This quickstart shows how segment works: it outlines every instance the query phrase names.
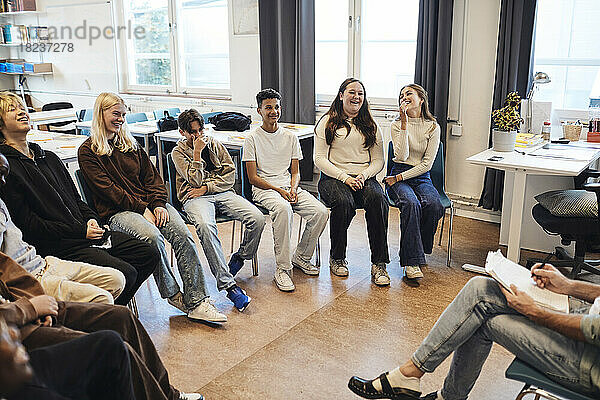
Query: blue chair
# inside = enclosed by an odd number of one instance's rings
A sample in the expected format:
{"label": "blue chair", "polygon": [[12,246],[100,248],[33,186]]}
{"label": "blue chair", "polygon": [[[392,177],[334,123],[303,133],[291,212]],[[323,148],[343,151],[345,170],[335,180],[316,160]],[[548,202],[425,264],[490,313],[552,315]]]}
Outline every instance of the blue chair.
{"label": "blue chair", "polygon": [[[240,175],[242,195],[244,198],[256,206],[265,216],[269,216],[269,211],[265,208],[258,204],[254,203],[252,196],[252,186],[250,182],[246,173],[246,161],[242,161]],[[315,249],[315,253],[316,259],[315,264],[319,267],[321,266],[320,245],[320,238],[319,238]],[[298,234],[298,243],[301,237],[302,223],[302,218],[300,218]],[[240,152],[240,160],[241,158],[241,150]]]}
{"label": "blue chair", "polygon": [[[93,194],[82,173],[80,169],[75,170],[75,176],[77,185],[83,201],[95,212],[97,212],[94,205],[93,200]],[[139,319],[139,313],[136,301],[134,296],[133,296],[127,306],[134,314]]]}
{"label": "blue chair", "polygon": [[[78,119],[78,121],[82,122],[87,121],[91,121],[93,117],[93,109],[83,109],[78,112],[76,112],[76,115]],[[83,128],[79,130],[79,134],[90,136],[92,131],[88,128]]]}
{"label": "blue chair", "polygon": [[146,113],[142,112],[137,112],[139,113],[126,114],[126,122],[129,124],[140,122],[148,121],[148,119]]}
{"label": "blue chair", "polygon": [[[186,224],[193,225],[191,221],[184,210],[183,205],[179,200],[177,196],[176,183],[176,170],[171,153],[167,153],[167,164],[168,176],[169,178],[167,184],[169,197],[169,201],[180,214]],[[232,222],[231,246],[230,253],[234,252],[235,232],[236,220],[227,216],[221,214],[217,212],[216,217],[216,222],[219,223]],[[257,256],[255,255],[252,261],[253,276],[258,276],[258,267]],[[243,225],[240,221],[240,243],[242,239],[243,229]],[[173,263],[173,249],[171,249],[171,266]]]}
{"label": "blue chair", "polygon": [[176,108],[159,109],[154,111],[154,115],[155,119],[159,120],[165,116],[165,111],[167,111],[170,117],[175,117],[180,113],[180,109],[176,107]]}
{"label": "blue chair", "polygon": [[[450,208],[449,235],[447,253],[447,266],[450,267],[452,246],[452,235],[454,211],[453,204],[445,192],[445,167],[443,149],[443,143],[440,143],[439,145],[437,154],[430,172],[430,176],[433,184],[439,194],[441,203],[444,207],[446,209]],[[390,175],[393,164],[394,151],[392,142],[390,142],[388,148],[387,175]],[[445,218],[445,213],[444,213],[440,230],[438,246],[439,244],[441,247],[441,242]],[[397,208],[398,207],[388,195],[388,200],[391,206]]]}
{"label": "blue chair", "polygon": [[213,116],[221,114],[223,112],[210,112],[206,113],[203,113],[201,114],[206,124],[207,122],[208,124],[208,119]]}
{"label": "blue chair", "polygon": [[527,364],[516,358],[515,358],[505,372],[506,378],[526,383],[517,396],[515,400],[520,400],[529,394],[535,395],[535,399],[543,398],[550,400],[559,400],[558,396],[561,398],[573,400],[592,400],[595,398],[582,394],[578,393],[566,388],[558,383],[549,379],[548,377]]}

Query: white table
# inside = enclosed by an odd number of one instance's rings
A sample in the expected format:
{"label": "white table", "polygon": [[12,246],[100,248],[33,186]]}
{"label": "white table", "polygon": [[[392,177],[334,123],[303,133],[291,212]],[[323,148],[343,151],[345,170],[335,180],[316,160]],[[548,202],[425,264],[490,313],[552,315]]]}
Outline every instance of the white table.
{"label": "white table", "polygon": [[64,109],[47,111],[33,112],[29,114],[30,122],[34,129],[37,129],[39,125],[43,125],[61,122],[71,121],[75,121],[77,119],[76,114],[74,109],[70,108],[71,109]]}
{"label": "white table", "polygon": [[[538,157],[529,154],[539,149],[542,145],[536,146],[530,149],[519,149],[519,151],[526,151],[525,155],[515,152],[496,152],[489,149],[467,158],[467,162],[506,171],[508,173],[505,179],[504,192],[503,215],[501,225],[501,232],[507,229],[506,225],[508,224],[508,258],[518,263],[520,256],[521,238],[524,205],[526,201],[527,177],[533,175],[538,175],[572,177],[576,176],[586,169],[589,165],[600,157],[600,145],[586,142],[574,142],[564,147],[565,158]],[[511,187],[509,176],[510,172],[514,174],[514,179]],[[503,158],[497,161],[489,160],[495,155]],[[555,189],[546,186],[545,190]],[[566,159],[572,157],[578,159]]]}
{"label": "white table", "polygon": [[[136,137],[142,137],[144,141],[144,148],[148,154],[149,153],[151,140],[154,134],[158,132],[157,120],[151,120],[128,124],[128,128],[131,134]],[[77,130],[86,129],[90,129],[92,124],[91,120],[87,121],[80,121],[75,124]]]}
{"label": "white table", "polygon": [[77,161],[77,152],[79,147],[87,138],[86,136],[67,134],[36,130],[30,130],[27,136],[28,142],[37,143],[42,149],[54,152],[65,164]]}
{"label": "white table", "polygon": [[[241,150],[246,136],[261,124],[258,122],[253,122],[249,130],[243,132],[231,131],[215,131],[211,125],[206,125],[205,134],[213,137],[221,142],[226,148],[234,150]],[[163,155],[164,151],[163,146],[164,142],[176,142],[184,137],[177,130],[161,132],[153,134],[157,141],[157,145],[158,151],[157,155],[158,161],[158,168],[162,177],[163,174]],[[298,136],[299,140],[312,138],[314,133],[314,125],[280,123],[279,125],[293,132]],[[310,154],[303,154],[303,161],[308,162],[312,165],[313,156],[311,151]]]}

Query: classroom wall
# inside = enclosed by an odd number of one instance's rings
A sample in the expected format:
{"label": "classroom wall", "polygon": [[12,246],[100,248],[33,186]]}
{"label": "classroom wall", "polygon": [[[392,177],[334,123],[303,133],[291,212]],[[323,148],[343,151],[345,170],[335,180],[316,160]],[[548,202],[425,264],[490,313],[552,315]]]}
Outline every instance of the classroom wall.
{"label": "classroom wall", "polygon": [[[500,0],[464,0],[465,10],[464,41],[464,51],[460,84],[453,86],[451,90],[460,90],[460,110],[459,119],[463,126],[461,138],[448,135],[446,168],[447,192],[463,196],[479,198],[482,188],[484,168],[471,165],[464,161],[469,156],[487,148],[491,108],[500,6]],[[258,35],[249,36],[230,36],[230,43],[232,102],[193,99],[131,95],[124,98],[137,111],[143,111],[168,105],[181,107],[194,106],[202,111],[219,110],[235,110],[258,117],[254,110],[254,96],[260,88],[260,74],[259,41]],[[65,95],[53,91],[45,93],[50,85],[41,78],[31,78],[28,84],[37,105],[66,98],[78,108],[91,108],[97,92],[88,92],[72,93]],[[38,8],[43,9],[48,5],[74,4],[75,0],[38,0]],[[376,116],[384,132],[384,136],[389,136],[389,122],[385,118],[385,112],[379,112]],[[98,3],[98,0],[76,0],[77,4],[88,3]],[[114,59],[113,54],[106,54],[107,59]]]}

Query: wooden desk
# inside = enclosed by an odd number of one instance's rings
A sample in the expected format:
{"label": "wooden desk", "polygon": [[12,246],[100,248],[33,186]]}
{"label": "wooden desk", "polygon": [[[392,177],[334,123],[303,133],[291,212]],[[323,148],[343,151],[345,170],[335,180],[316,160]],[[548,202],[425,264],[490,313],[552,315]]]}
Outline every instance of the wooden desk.
{"label": "wooden desk", "polygon": [[[523,155],[516,152],[495,152],[489,149],[467,158],[470,163],[503,170],[507,173],[505,179],[501,227],[501,238],[504,232],[508,231],[508,258],[518,263],[520,257],[521,239],[524,206],[526,201],[526,194],[528,183],[528,176],[537,175],[571,177],[577,176],[593,162],[600,157],[600,145],[586,142],[574,142],[563,147],[565,158],[555,158],[530,155],[544,145],[536,146],[530,149],[523,149],[527,154]],[[490,161],[491,156],[503,157],[498,161]],[[557,188],[544,186],[543,192]],[[539,228],[540,235],[547,235]]]}
{"label": "wooden desk", "polygon": [[87,136],[76,135],[36,130],[30,130],[27,136],[27,141],[40,145],[42,149],[54,152],[65,164],[77,161],[77,152],[79,147],[87,138]]}
{"label": "wooden desk", "polygon": [[72,109],[64,109],[47,111],[33,112],[29,114],[30,122],[33,128],[33,129],[37,129],[40,125],[52,124],[53,123],[71,121],[76,121],[77,117],[76,116],[75,110],[71,108]]}

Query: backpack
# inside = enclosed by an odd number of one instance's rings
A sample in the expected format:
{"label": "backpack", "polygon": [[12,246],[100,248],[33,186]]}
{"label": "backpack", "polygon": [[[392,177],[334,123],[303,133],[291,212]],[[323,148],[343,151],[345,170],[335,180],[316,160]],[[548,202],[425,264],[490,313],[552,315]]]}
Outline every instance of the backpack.
{"label": "backpack", "polygon": [[170,116],[168,111],[165,110],[164,113],[165,116],[157,121],[159,132],[161,132],[173,130],[177,130],[178,128],[178,123],[176,119],[175,118]]}
{"label": "backpack", "polygon": [[226,112],[213,116],[209,118],[208,122],[214,125],[214,129],[218,131],[236,131],[241,132],[245,131],[249,129],[251,124],[251,120],[250,116],[247,116],[237,112]]}

